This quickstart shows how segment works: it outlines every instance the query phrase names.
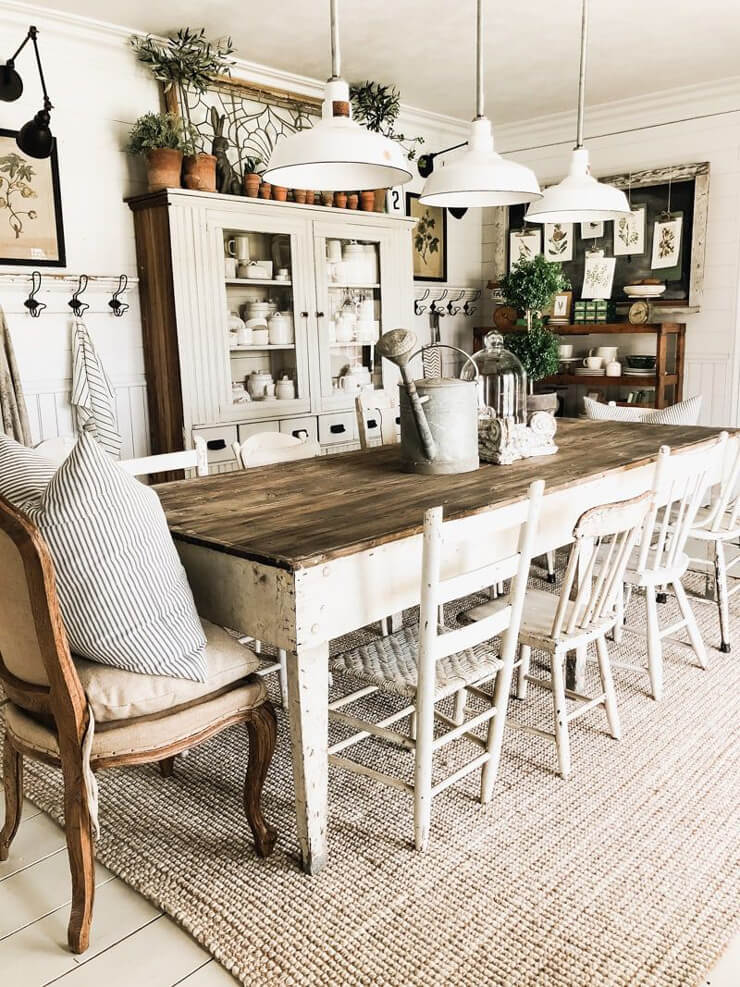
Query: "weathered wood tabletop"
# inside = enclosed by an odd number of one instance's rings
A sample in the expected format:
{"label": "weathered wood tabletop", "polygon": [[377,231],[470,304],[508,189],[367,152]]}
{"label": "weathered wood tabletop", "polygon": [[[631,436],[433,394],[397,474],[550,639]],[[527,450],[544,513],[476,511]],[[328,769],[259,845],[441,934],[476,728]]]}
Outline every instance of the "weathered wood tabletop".
{"label": "weathered wood tabletop", "polygon": [[399,446],[385,446],[365,452],[354,452],[160,485],[158,490],[173,537],[291,571],[315,565],[420,532],[424,510],[442,503],[446,519],[461,517],[524,497],[531,480],[543,478],[549,493],[581,483],[585,479],[643,464],[655,458],[662,443],[677,449],[716,436],[720,429],[577,420],[560,420],[556,440],[560,452],[552,456],[520,461],[507,467],[483,464],[476,472],[447,476],[420,476],[399,471]]}

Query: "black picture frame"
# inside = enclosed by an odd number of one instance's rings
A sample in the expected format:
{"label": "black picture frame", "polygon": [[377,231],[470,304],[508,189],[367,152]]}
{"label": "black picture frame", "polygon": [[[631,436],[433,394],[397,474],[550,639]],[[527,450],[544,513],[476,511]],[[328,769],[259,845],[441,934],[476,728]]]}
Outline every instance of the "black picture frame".
{"label": "black picture frame", "polygon": [[[57,142],[54,138],[50,156],[45,159],[34,159],[25,154],[16,146],[16,152],[30,163],[37,169],[48,164],[51,172],[51,185],[56,237],[57,259],[49,259],[34,257],[23,258],[5,256],[0,243],[0,265],[17,266],[30,266],[35,268],[50,267],[66,267],[66,252],[59,175],[59,169],[57,151]],[[11,138],[15,141],[19,132],[15,130],[0,128],[0,138]],[[3,222],[3,210],[0,208],[0,222]],[[0,187],[0,199],[4,190]],[[0,158],[2,153],[0,149]]]}
{"label": "black picture frame", "polygon": [[[447,281],[448,260],[447,253],[447,208],[437,206],[428,206],[424,208],[431,211],[436,219],[438,213],[441,220],[441,233],[440,237],[441,249],[441,272],[439,276],[417,273],[416,266],[416,260],[418,253],[414,240],[415,228],[412,232],[413,281],[443,283]],[[412,204],[420,199],[420,194],[406,191],[406,210],[407,216],[412,217]]]}

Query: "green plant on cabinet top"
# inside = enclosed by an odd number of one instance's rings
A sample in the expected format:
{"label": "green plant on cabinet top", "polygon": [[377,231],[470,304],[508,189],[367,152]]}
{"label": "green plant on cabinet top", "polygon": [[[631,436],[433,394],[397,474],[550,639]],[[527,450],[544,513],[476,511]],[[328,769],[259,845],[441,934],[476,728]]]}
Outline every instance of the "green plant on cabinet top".
{"label": "green plant on cabinet top", "polygon": [[424,144],[424,137],[408,137],[402,133],[395,133],[395,124],[400,111],[400,92],[394,85],[383,85],[371,80],[350,85],[350,96],[354,119],[370,130],[381,134],[400,143],[406,151],[408,160],[413,160],[416,155],[416,144]]}

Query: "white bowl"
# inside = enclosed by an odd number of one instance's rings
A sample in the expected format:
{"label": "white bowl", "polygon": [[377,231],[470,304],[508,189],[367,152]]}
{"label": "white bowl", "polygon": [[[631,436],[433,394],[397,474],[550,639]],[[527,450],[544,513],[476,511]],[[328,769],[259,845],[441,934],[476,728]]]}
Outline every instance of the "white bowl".
{"label": "white bowl", "polygon": [[624,285],[624,292],[629,297],[633,297],[637,298],[644,297],[657,297],[663,294],[666,289],[666,285]]}

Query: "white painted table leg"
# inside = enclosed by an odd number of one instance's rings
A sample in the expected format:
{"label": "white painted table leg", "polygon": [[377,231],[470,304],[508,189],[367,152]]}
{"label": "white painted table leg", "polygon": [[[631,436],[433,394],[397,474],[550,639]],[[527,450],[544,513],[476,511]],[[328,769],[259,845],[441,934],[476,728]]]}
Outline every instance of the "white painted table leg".
{"label": "white painted table leg", "polygon": [[298,834],[304,870],[311,874],[318,873],[326,863],[326,840],[328,785],[328,670],[329,646],[327,642],[311,647],[298,647],[296,655],[287,655],[287,679]]}

